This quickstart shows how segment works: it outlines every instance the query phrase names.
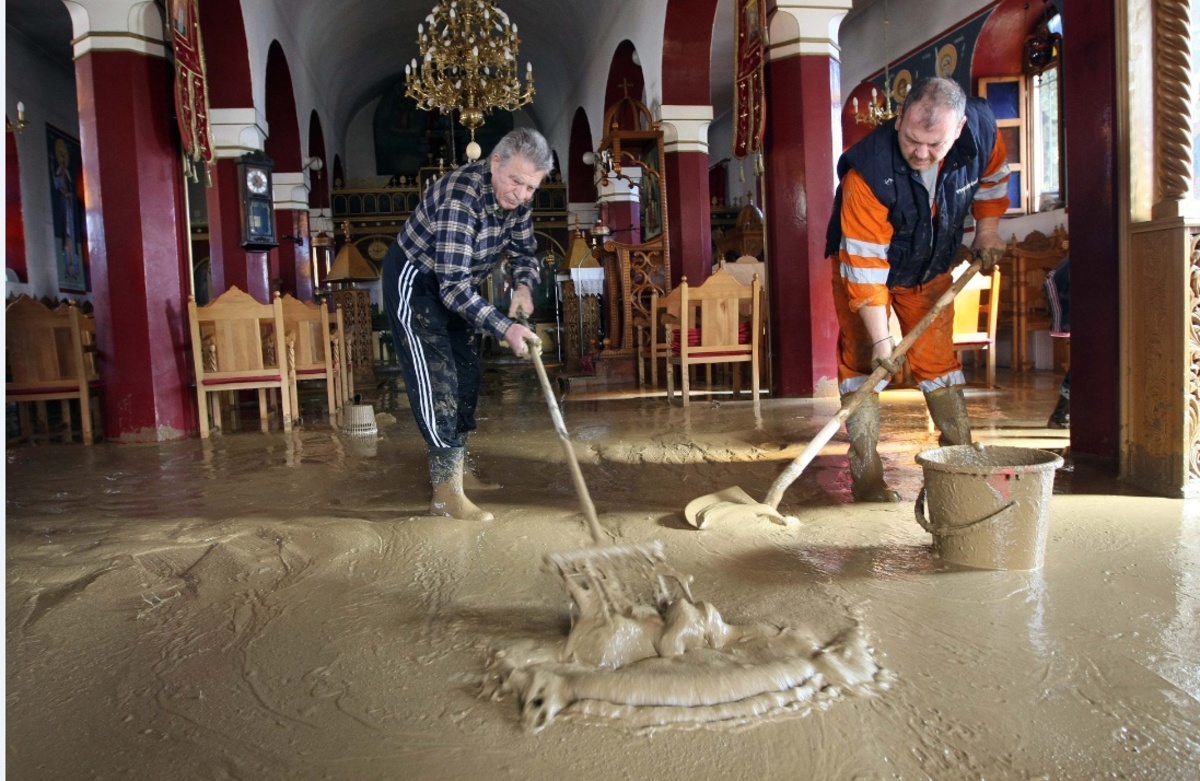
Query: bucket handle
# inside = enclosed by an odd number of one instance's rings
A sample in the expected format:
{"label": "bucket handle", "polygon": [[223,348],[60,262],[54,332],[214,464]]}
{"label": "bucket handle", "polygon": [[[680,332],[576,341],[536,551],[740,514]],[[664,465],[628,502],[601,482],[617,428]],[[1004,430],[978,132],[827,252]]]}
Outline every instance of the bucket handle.
{"label": "bucket handle", "polygon": [[991,514],[966,524],[958,525],[935,526],[926,516],[925,508],[926,500],[926,488],[922,487],[917,497],[914,510],[917,522],[929,533],[939,536],[956,536],[964,533],[983,523],[994,520],[1016,506],[1015,500]]}

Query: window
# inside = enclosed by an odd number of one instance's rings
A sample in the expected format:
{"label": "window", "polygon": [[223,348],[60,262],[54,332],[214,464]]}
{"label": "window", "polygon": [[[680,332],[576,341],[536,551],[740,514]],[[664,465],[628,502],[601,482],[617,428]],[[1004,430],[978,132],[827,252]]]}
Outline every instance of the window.
{"label": "window", "polygon": [[1061,48],[1061,15],[1055,14],[1026,39],[1026,74],[979,79],[979,93],[989,104],[996,118],[999,131],[1005,141],[1010,169],[1009,193],[1011,214],[1032,213],[1062,207],[1065,202],[1065,188],[1060,56]]}

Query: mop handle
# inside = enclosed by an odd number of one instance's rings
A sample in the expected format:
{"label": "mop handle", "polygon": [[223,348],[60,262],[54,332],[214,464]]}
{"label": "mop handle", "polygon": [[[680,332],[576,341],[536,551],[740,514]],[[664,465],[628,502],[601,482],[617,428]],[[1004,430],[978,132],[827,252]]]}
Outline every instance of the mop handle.
{"label": "mop handle", "polygon": [[585,482],[545,369],[541,357],[541,340],[529,337],[526,341],[532,361],[535,367],[549,411],[569,465],[576,493],[594,543],[599,545],[607,542],[597,516],[596,511]]}
{"label": "mop handle", "polygon": [[[877,385],[892,373],[881,364],[875,368],[858,390],[846,398],[836,416],[829,421],[808,445],[774,481],[763,503],[775,510],[778,506],[784,493],[834,435],[845,421],[861,404]],[[943,293],[933,306],[902,339],[892,352],[891,360],[902,358],[915,341],[956,297],[982,267],[983,260],[975,260],[948,290]]]}

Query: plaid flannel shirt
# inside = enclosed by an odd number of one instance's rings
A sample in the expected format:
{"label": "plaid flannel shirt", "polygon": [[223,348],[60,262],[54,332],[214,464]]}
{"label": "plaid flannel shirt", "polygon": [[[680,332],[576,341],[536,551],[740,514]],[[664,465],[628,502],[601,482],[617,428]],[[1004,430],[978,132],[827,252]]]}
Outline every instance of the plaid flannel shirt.
{"label": "plaid flannel shirt", "polygon": [[509,257],[515,285],[524,285],[534,291],[539,281],[531,204],[525,204],[511,211],[504,211],[496,201],[488,158],[455,169],[432,183],[396,240],[406,257],[437,277],[441,300],[447,308],[463,317],[479,329],[487,330],[501,340],[513,321],[480,296],[479,289],[505,252]]}

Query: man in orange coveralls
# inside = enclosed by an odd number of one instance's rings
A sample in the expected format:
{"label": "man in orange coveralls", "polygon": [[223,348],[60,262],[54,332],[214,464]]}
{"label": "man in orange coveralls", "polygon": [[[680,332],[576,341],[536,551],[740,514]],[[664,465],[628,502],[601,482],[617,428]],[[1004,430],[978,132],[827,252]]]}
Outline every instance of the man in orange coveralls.
{"label": "man in orange coveralls", "polygon": [[[983,259],[986,273],[1001,256],[1005,242],[998,236],[999,217],[1008,207],[1008,169],[1004,144],[991,111],[981,99],[969,99],[953,80],[933,78],[914,83],[894,121],[886,122],[843,154],[837,167],[840,180],[825,250],[833,265],[833,288],[840,329],[838,345],[839,390],[843,397],[856,391],[879,362],[890,368],[893,345],[889,330],[889,310],[894,310],[904,334],[918,322],[952,284],[950,266],[962,243],[964,221],[969,209],[976,221],[972,255]],[[970,444],[971,436],[962,387],[966,380],[952,346],[953,310],[948,306],[906,353],[908,364],[923,393],[943,445]],[[877,448],[879,432],[879,396],[872,393],[847,420],[852,491],[856,501],[897,501],[900,496],[886,485]]]}

